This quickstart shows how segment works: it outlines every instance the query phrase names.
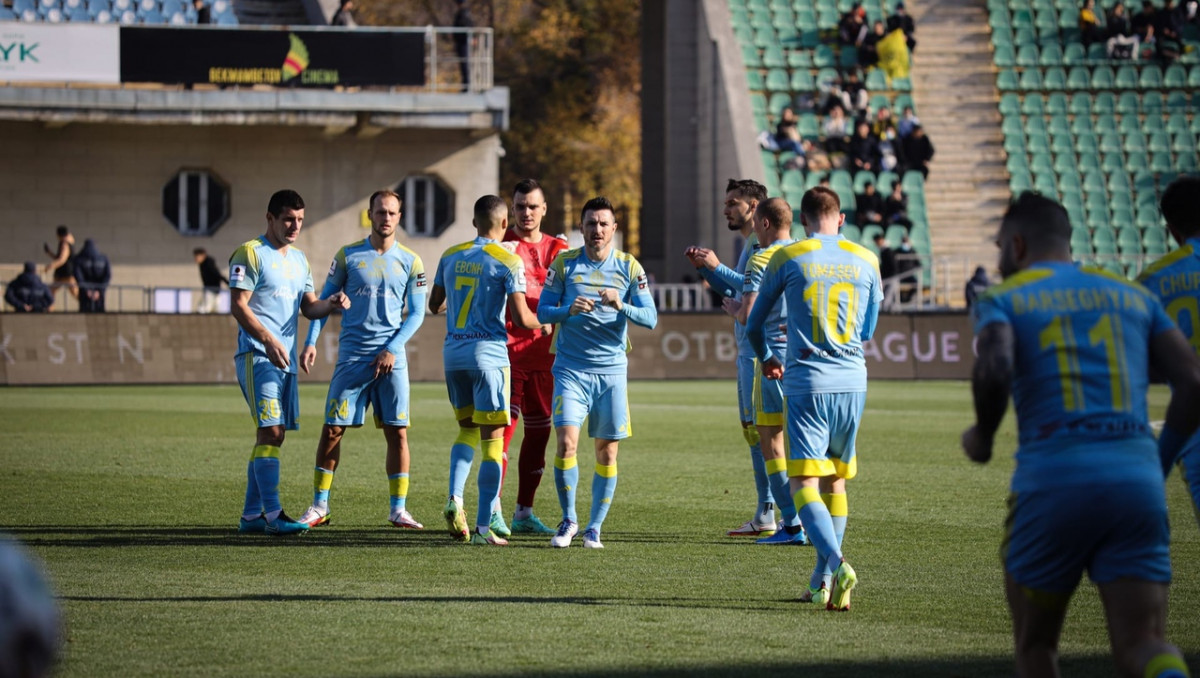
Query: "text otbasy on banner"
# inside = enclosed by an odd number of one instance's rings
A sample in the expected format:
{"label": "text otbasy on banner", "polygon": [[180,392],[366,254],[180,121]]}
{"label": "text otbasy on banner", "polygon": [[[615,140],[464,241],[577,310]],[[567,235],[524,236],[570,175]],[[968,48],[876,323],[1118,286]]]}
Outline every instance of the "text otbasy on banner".
{"label": "text otbasy on banner", "polygon": [[342,31],[303,29],[251,29],[132,27],[123,26],[120,30],[120,78],[122,82],[143,82],[232,85],[265,84],[279,86],[322,87],[343,86],[419,86],[425,83],[424,38],[423,34],[376,31]]}

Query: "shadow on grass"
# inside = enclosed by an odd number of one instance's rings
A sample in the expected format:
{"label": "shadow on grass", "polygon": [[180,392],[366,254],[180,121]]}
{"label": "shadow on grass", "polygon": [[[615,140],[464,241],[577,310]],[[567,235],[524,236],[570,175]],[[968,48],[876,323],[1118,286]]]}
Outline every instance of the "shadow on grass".
{"label": "shadow on grass", "polygon": [[[213,546],[242,547],[327,547],[430,548],[463,546],[461,542],[453,541],[440,526],[432,526],[422,530],[403,530],[385,526],[334,526],[315,528],[301,535],[273,536],[262,534],[239,534],[235,527],[206,526],[128,525],[98,526],[50,525],[0,526],[0,532],[11,534],[27,545],[37,547],[91,548]],[[649,545],[663,546],[662,535],[654,532],[639,533],[621,532],[603,535],[606,544]],[[546,548],[550,538],[546,535],[517,535],[510,539],[508,548]],[[751,538],[719,538],[688,541],[687,546],[743,546],[753,543]]]}

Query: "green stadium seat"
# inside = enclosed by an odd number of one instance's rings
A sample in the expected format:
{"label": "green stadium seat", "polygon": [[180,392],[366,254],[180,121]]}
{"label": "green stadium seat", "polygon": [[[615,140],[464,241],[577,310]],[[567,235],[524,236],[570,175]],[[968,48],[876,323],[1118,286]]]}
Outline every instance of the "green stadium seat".
{"label": "green stadium seat", "polygon": [[1115,233],[1107,223],[1090,226],[1092,229],[1092,243],[1094,248],[1097,253],[1115,253],[1116,238]]}
{"label": "green stadium seat", "polygon": [[1175,168],[1183,172],[1194,173],[1200,168],[1200,160],[1194,150],[1182,152],[1176,157]]}
{"label": "green stadium seat", "polygon": [[811,92],[817,89],[816,83],[810,70],[804,68],[793,70],[790,82],[792,92]]}
{"label": "green stadium seat", "polygon": [[834,67],[838,65],[837,58],[832,49],[829,45],[818,45],[814,52],[814,64],[819,68]]}
{"label": "green stadium seat", "polygon": [[1144,135],[1138,130],[1131,130],[1124,133],[1124,142],[1122,147],[1124,151],[1128,153],[1139,152],[1143,152],[1147,150],[1147,141]]}
{"label": "green stadium seat", "polygon": [[1116,95],[1110,91],[1104,91],[1096,94],[1093,101],[1093,106],[1092,113],[1097,115],[1104,114],[1113,114],[1116,110]]}
{"label": "green stadium seat", "polygon": [[797,128],[801,137],[807,139],[814,141],[818,139],[821,133],[820,127],[820,123],[816,115],[812,113],[804,113],[799,116]]}
{"label": "green stadium seat", "polygon": [[1089,256],[1093,253],[1090,235],[1084,228],[1076,229],[1073,228],[1071,238],[1071,252],[1073,256],[1078,257],[1085,254]]}
{"label": "green stadium seat", "polygon": [[1041,50],[1039,61],[1040,65],[1045,66],[1061,66],[1064,62],[1063,58],[1064,56],[1062,48],[1056,43],[1052,43],[1044,46]]}
{"label": "green stadium seat", "polygon": [[878,174],[876,184],[879,192],[885,195],[890,194],[893,186],[895,182],[900,180],[899,176],[894,172],[888,171],[883,171]]}
{"label": "green stadium seat", "polygon": [[748,86],[753,91],[761,91],[766,89],[765,82],[762,73],[756,70],[748,70],[747,73]]}
{"label": "green stadium seat", "polygon": [[802,195],[805,190],[805,180],[804,173],[798,169],[788,169],[783,172],[781,178],[781,187],[785,192],[790,191],[796,191]]}
{"label": "green stadium seat", "polygon": [[1150,171],[1158,173],[1166,172],[1172,170],[1172,164],[1170,154],[1165,152],[1151,154],[1149,164]]}
{"label": "green stadium seat", "polygon": [[1020,80],[1020,89],[1027,92],[1040,90],[1043,86],[1042,76],[1040,70],[1036,68],[1028,68],[1021,73]]}
{"label": "green stadium seat", "polygon": [[1029,165],[1030,170],[1036,174],[1044,173],[1054,175],[1055,171],[1052,158],[1049,154],[1043,151],[1036,151],[1031,154]]}
{"label": "green stadium seat", "polygon": [[1091,95],[1086,92],[1077,92],[1071,96],[1068,110],[1072,115],[1079,116],[1090,116],[1093,105]]}
{"label": "green stadium seat", "polygon": [[1159,131],[1149,135],[1146,141],[1146,148],[1151,152],[1163,152],[1171,150],[1171,141],[1169,135],[1164,131]]}
{"label": "green stadium seat", "polygon": [[762,59],[762,64],[769,68],[784,68],[787,64],[782,47],[778,45],[771,45],[764,48]]}
{"label": "green stadium seat", "polygon": [[901,93],[896,96],[892,106],[892,110],[897,112],[902,111],[907,107],[911,107],[916,114],[918,111],[914,101],[912,95],[907,93]]}
{"label": "green stadium seat", "polygon": [[1099,137],[1094,133],[1090,134],[1086,134],[1076,135],[1075,140],[1075,147],[1077,152],[1081,154],[1088,153],[1098,154],[1100,151]]}
{"label": "green stadium seat", "polygon": [[772,92],[788,92],[790,88],[789,78],[787,73],[783,68],[769,69],[766,79],[766,89]]}
{"label": "green stadium seat", "polygon": [[801,48],[808,49],[813,49],[819,45],[819,30],[816,28],[808,27],[800,30],[799,35],[799,44]]}
{"label": "green stadium seat", "polygon": [[1151,115],[1161,115],[1165,108],[1164,98],[1162,93],[1157,91],[1149,91],[1142,94],[1141,109],[1144,114]]}
{"label": "green stadium seat", "polygon": [[1011,174],[1009,181],[1010,190],[1013,195],[1017,195],[1027,191],[1032,190],[1033,186],[1032,176],[1026,171]]}
{"label": "green stadium seat", "polygon": [[1156,205],[1139,207],[1136,212],[1136,225],[1143,230],[1148,230],[1160,227],[1161,221],[1161,215]]}
{"label": "green stadium seat", "polygon": [[1142,68],[1138,81],[1138,86],[1144,89],[1162,88],[1164,77],[1161,67],[1156,64],[1150,64]]}
{"label": "green stadium seat", "polygon": [[1072,133],[1079,134],[1096,131],[1091,118],[1089,115],[1081,115],[1075,117],[1070,124]]}
{"label": "green stadium seat", "polygon": [[1046,196],[1055,199],[1060,199],[1060,195],[1053,174],[1042,174],[1040,175],[1035,175],[1033,186],[1033,190]]}
{"label": "green stadium seat", "polygon": [[1145,170],[1139,170],[1134,172],[1133,181],[1135,189],[1140,193],[1146,191],[1153,193],[1155,189],[1155,179],[1152,173]]}
{"label": "green stadium seat", "polygon": [[1072,66],[1066,82],[1066,87],[1071,90],[1085,90],[1090,88],[1091,84],[1091,75],[1087,68],[1082,66]]}
{"label": "green stadium seat", "polygon": [[1112,89],[1114,85],[1114,73],[1111,67],[1105,66],[1100,66],[1093,69],[1092,73],[1091,86],[1093,90],[1099,90]]}
{"label": "green stadium seat", "polygon": [[1136,68],[1128,65],[1118,67],[1115,75],[1114,86],[1118,89],[1134,89],[1138,87],[1139,77]]}
{"label": "green stadium seat", "polygon": [[[1013,116],[1021,114],[1021,99],[1014,93],[1010,92],[1002,95],[999,104],[1000,113],[1004,116]],[[1040,99],[1040,95],[1037,97]]]}
{"label": "green stadium seat", "polygon": [[1189,132],[1190,130],[1186,115],[1181,112],[1172,112],[1166,121],[1165,130],[1170,133],[1175,134]]}
{"label": "green stadium seat", "polygon": [[883,91],[888,89],[887,77],[881,68],[874,68],[868,71],[865,81],[865,87],[869,92],[878,91]]}
{"label": "green stadium seat", "polygon": [[1115,193],[1122,193],[1127,194],[1132,191],[1132,184],[1128,175],[1123,171],[1116,171],[1109,174],[1108,178],[1106,182],[1106,187],[1110,194]]}
{"label": "green stadium seat", "polygon": [[1109,173],[1113,172],[1124,171],[1125,167],[1125,162],[1123,157],[1119,154],[1107,154],[1103,156],[1103,161],[1100,166],[1102,171]]}
{"label": "green stadium seat", "polygon": [[1045,111],[1046,114],[1064,114],[1068,112],[1069,108],[1069,102],[1065,93],[1059,92],[1055,92],[1048,95],[1046,100]]}
{"label": "green stadium seat", "polygon": [[742,49],[743,61],[746,68],[761,68],[763,64],[757,48],[750,44],[743,44]]}
{"label": "green stadium seat", "polygon": [[1142,126],[1137,116],[1126,114],[1120,120],[1116,128],[1120,133],[1137,133],[1142,131]]}
{"label": "green stadium seat", "polygon": [[1042,88],[1049,90],[1062,90],[1067,88],[1067,79],[1066,74],[1062,67],[1050,67],[1044,71]]}
{"label": "green stadium seat", "polygon": [[787,58],[788,66],[793,69],[809,69],[814,68],[811,51],[798,49],[787,50]]}
{"label": "green stadium seat", "polygon": [[1099,194],[1104,195],[1105,200],[1103,204],[1107,207],[1107,199],[1104,174],[1097,170],[1096,169],[1085,170],[1083,176],[1083,189],[1090,195]]}
{"label": "green stadium seat", "polygon": [[1109,132],[1118,132],[1120,129],[1115,117],[1109,114],[1102,114],[1097,117],[1094,127],[1094,131],[1101,134]]}
{"label": "green stadium seat", "polygon": [[791,106],[793,100],[789,94],[781,92],[771,94],[768,105],[768,111],[773,115],[780,114],[784,108]]}
{"label": "green stadium seat", "polygon": [[845,239],[857,243],[862,241],[862,233],[859,227],[851,224],[844,224],[841,229],[841,234]]}
{"label": "green stadium seat", "polygon": [[1033,44],[1019,46],[1016,53],[1016,65],[1025,68],[1032,68],[1038,66],[1039,58],[1039,50],[1037,46]]}
{"label": "green stadium seat", "polygon": [[1200,65],[1194,65],[1188,70],[1187,86],[1190,88],[1200,88]]}
{"label": "green stadium seat", "polygon": [[1069,132],[1065,134],[1056,134],[1051,136],[1050,150],[1057,156],[1070,156],[1072,164],[1074,166],[1074,157],[1075,153],[1074,138]]}
{"label": "green stadium seat", "polygon": [[1005,68],[999,71],[997,78],[997,87],[1002,91],[1015,91],[1020,89],[1019,77],[1015,71],[1010,68]]}
{"label": "green stadium seat", "polygon": [[[1058,175],[1057,189],[1062,196],[1073,195],[1082,195],[1082,186],[1081,179],[1076,169],[1068,163],[1072,162],[1068,156],[1061,156],[1055,162],[1055,170]],[[1064,161],[1065,168],[1060,169],[1060,165],[1059,160]]]}
{"label": "green stadium seat", "polygon": [[1114,215],[1120,212],[1128,213],[1128,217],[1127,222],[1131,224],[1134,223],[1133,215],[1134,207],[1129,192],[1115,192],[1110,195],[1110,208]]}
{"label": "green stadium seat", "polygon": [[854,174],[853,185],[853,189],[856,194],[860,194],[864,192],[866,183],[875,183],[876,178],[873,172],[866,170],[861,170]]}
{"label": "green stadium seat", "polygon": [[[1043,117],[1037,116],[1033,116],[1026,119],[1023,126],[1024,130],[1027,135],[1036,134],[1044,135],[1048,132],[1047,125]],[[1031,148],[1037,148],[1040,144],[1034,145],[1031,141]]]}
{"label": "green stadium seat", "polygon": [[1063,50],[1063,64],[1069,66],[1084,65],[1087,59],[1086,50],[1080,43],[1068,43]]}
{"label": "green stadium seat", "polygon": [[1188,74],[1186,69],[1180,64],[1171,64],[1166,70],[1163,75],[1162,85],[1167,89],[1180,89],[1188,85]]}
{"label": "green stadium seat", "polygon": [[1156,227],[1152,227],[1142,230],[1142,245],[1149,255],[1152,249],[1156,251],[1161,247],[1164,252],[1167,245],[1166,235],[1162,229]]}
{"label": "green stadium seat", "polygon": [[1151,134],[1155,132],[1165,132],[1166,128],[1161,114],[1149,114],[1142,120],[1141,127],[1141,131],[1146,134]]}
{"label": "green stadium seat", "polygon": [[1123,115],[1137,115],[1140,110],[1140,103],[1137,92],[1122,92],[1117,101],[1117,111]]}

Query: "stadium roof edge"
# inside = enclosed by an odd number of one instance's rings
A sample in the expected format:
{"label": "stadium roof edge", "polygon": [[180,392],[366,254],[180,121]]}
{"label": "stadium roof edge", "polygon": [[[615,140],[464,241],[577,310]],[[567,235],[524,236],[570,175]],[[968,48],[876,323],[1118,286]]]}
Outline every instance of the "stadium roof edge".
{"label": "stadium roof edge", "polygon": [[204,90],[148,89],[79,89],[56,87],[0,87],[0,120],[42,121],[61,125],[73,122],[139,124],[222,124],[255,125],[275,124],[327,126],[353,125],[361,116],[377,127],[435,128],[440,129],[507,130],[509,118],[509,91],[506,86],[470,93],[365,91],[352,92],[303,89],[256,90],[244,89]]}

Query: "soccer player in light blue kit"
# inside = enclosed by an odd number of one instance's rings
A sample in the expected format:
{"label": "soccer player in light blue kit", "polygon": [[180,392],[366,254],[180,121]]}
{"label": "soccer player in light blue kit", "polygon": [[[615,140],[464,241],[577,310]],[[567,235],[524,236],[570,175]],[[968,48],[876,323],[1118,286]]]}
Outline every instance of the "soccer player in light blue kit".
{"label": "soccer player in light blue kit", "polygon": [[[1193,350],[1200,356],[1200,178],[1191,176],[1177,178],[1163,193],[1160,203],[1168,228],[1181,247],[1163,257],[1143,271],[1139,279],[1163,304],[1168,314],[1187,338]],[[1200,524],[1200,433],[1195,434],[1185,444],[1179,440],[1179,432],[1165,427],[1159,438],[1169,453],[1163,459],[1164,471],[1169,472],[1171,465],[1177,462],[1192,497],[1196,519]],[[1178,454],[1171,454],[1171,449],[1178,449]]]}
{"label": "soccer player in light blue kit", "polygon": [[1071,262],[1069,218],[1061,205],[1039,195],[1025,192],[1008,208],[997,235],[1003,283],[988,290],[974,305],[977,359],[971,375],[977,423],[962,434],[962,445],[969,460],[987,462],[1011,392],[1017,416],[1018,443],[1002,552],[1007,597],[1013,620],[1017,673],[1021,676],[1057,676],[1057,646],[1069,601],[1085,569],[1096,584],[1105,609],[1115,662],[1121,675],[1166,678],[1190,675],[1178,649],[1164,642],[1170,572],[1167,511],[1160,457],[1147,422],[1148,365],[1163,371],[1175,389],[1166,413],[1167,427],[1184,439],[1196,428],[1200,395],[1200,364],[1181,332],[1174,327],[1158,300],[1140,285],[1098,269],[1080,268]]}
{"label": "soccer player in light blue kit", "polygon": [[727,532],[727,536],[772,536],[776,530],[774,507],[776,502],[765,465],[758,431],[754,425],[753,388],[755,377],[754,353],[745,335],[745,324],[737,320],[735,303],[740,297],[746,266],[757,245],[752,226],[753,215],[758,204],[767,199],[767,190],[763,185],[752,180],[738,180],[730,179],[727,184],[724,202],[724,214],[730,231],[739,231],[745,240],[736,269],[725,266],[711,249],[694,246],[687,248],[685,254],[711,286],[724,296],[722,304],[728,314],[735,317],[734,333],[738,349],[736,364],[738,409],[744,438],[749,447],[758,500],[754,516],[740,526]]}
{"label": "soccer player in light blue kit", "polygon": [[[452,538],[478,545],[506,546],[507,541],[490,529],[493,506],[500,492],[504,429],[510,421],[510,367],[506,345],[505,307],[510,310],[514,323],[531,330],[541,324],[525,302],[526,281],[522,260],[499,244],[508,226],[508,207],[500,197],[488,195],[475,202],[473,220],[479,237],[446,250],[440,259],[430,296],[430,311],[436,314],[446,309],[447,333],[443,349],[444,369],[449,399],[461,427],[451,450],[450,495],[443,514]],[[462,505],[465,485],[477,445],[482,455],[478,478],[479,495],[474,533],[468,531]]]}
{"label": "soccer player in light blue kit", "polygon": [[[420,327],[425,315],[426,279],[422,261],[416,253],[395,241],[401,215],[401,197],[392,191],[376,191],[369,200],[371,231],[369,237],[339,249],[332,263],[320,298],[343,291],[356,302],[343,314],[337,362],[326,399],[326,416],[317,448],[314,475],[314,501],[299,521],[313,527],[329,523],[331,517],[328,501],[335,470],[339,466],[342,439],[347,427],[362,426],[368,404],[372,407],[376,426],[383,430],[386,446],[385,466],[389,487],[389,522],[398,528],[423,529],[406,508],[409,480],[409,450],[406,431],[409,424],[409,385],[405,345]],[[323,320],[312,321],[301,360],[313,361]]]}
{"label": "soccer player in light blue kit", "polygon": [[[865,402],[867,375],[862,343],[874,335],[882,294],[877,258],[872,252],[837,235],[844,220],[837,193],[820,185],[804,193],[800,208],[802,223],[810,237],[777,250],[772,257],[747,322],[747,332],[767,379],[783,379],[790,486],[805,532],[817,551],[817,563],[801,601],[824,603],[829,610],[847,611],[857,575],[844,557],[841,548],[848,512],[846,481],[857,475],[856,437]],[[786,365],[767,343],[767,323],[779,298],[785,298],[788,307]]]}
{"label": "soccer player in light blue kit", "polygon": [[627,392],[628,321],[653,330],[657,322],[657,314],[645,271],[632,255],[615,249],[612,240],[617,228],[614,207],[605,197],[590,199],[582,209],[580,225],[585,246],[560,253],[550,267],[538,308],[538,320],[560,325],[554,336],[554,374],[553,419],[557,435],[554,479],[564,516],[551,540],[551,547],[566,548],[579,530],[575,502],[579,473],[576,454],[581,425],[587,418],[596,453],[590,520],[583,534],[584,548],[604,548],[599,534],[614,495],[618,477],[617,458],[619,441],[632,435]]}
{"label": "soccer player in light blue kit", "polygon": [[292,247],[303,225],[305,204],[298,192],[282,189],[271,196],[267,210],[265,234],[238,247],[230,259],[231,313],[239,324],[238,351],[234,359],[239,383],[257,427],[256,443],[247,467],[247,490],[238,532],[280,535],[306,531],[309,526],[291,519],[283,512],[279,497],[279,452],[287,430],[298,429],[299,404],[296,364],[307,372],[313,363],[297,360],[297,326],[299,313],[310,319],[325,318],[335,307],[348,309],[350,302],[342,292],[320,301],[314,294],[310,267],[304,253]]}
{"label": "soccer player in light blue kit", "polygon": [[[790,491],[783,430],[784,412],[784,397],[781,380],[763,380],[758,362],[754,361],[753,401],[754,417],[772,495],[779,498],[781,519],[778,531],[773,535],[760,539],[755,543],[771,545],[803,544],[807,543]],[[753,217],[755,235],[760,246],[752,255],[746,266],[741,301],[731,303],[737,306],[737,321],[744,326],[754,304],[771,258],[779,249],[795,242],[791,236],[792,208],[781,198],[772,198],[758,204]],[[786,362],[787,333],[784,328],[787,318],[787,304],[781,297],[772,308],[766,324],[767,337],[772,351],[782,362]]]}

